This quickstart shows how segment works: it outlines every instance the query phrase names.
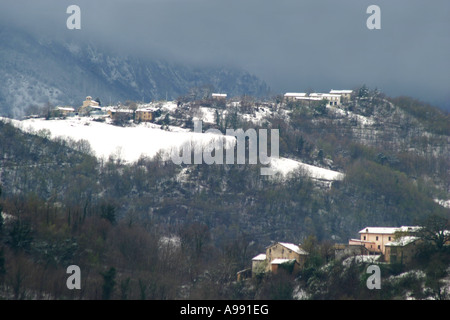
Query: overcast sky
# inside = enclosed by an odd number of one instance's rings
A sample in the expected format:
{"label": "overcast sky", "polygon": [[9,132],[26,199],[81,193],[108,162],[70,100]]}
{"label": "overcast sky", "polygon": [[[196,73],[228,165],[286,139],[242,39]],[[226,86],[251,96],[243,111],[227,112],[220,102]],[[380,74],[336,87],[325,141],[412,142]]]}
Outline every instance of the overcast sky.
{"label": "overcast sky", "polygon": [[[221,65],[230,64],[239,66],[262,78],[277,93],[292,91],[343,89],[352,88],[365,84],[372,88],[379,88],[390,96],[409,95],[450,109],[450,0],[444,0],[262,0],[20,0],[0,0],[0,20],[16,24],[49,37],[72,39],[87,38],[113,45],[129,53],[150,56],[161,56],[174,60],[189,63]],[[67,7],[74,4],[81,8],[81,30],[70,30],[66,29]],[[365,11],[373,3],[381,8],[381,30],[369,30],[365,24],[370,15]]]}

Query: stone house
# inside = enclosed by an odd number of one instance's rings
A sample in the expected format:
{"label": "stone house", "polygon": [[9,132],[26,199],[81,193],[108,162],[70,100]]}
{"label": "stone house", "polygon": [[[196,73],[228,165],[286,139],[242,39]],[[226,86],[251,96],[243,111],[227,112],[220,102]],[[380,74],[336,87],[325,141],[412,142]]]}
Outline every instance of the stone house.
{"label": "stone house", "polygon": [[292,270],[290,272],[297,273],[302,269],[306,260],[308,253],[299,246],[291,243],[277,242],[267,247],[265,253],[262,253],[256,256],[252,259],[252,274],[253,276],[257,274],[270,272],[277,273],[280,268],[285,266]]}
{"label": "stone house", "polygon": [[408,263],[412,261],[416,252],[418,242],[420,242],[418,237],[412,236],[404,236],[386,244],[385,247],[384,261],[388,263]]}

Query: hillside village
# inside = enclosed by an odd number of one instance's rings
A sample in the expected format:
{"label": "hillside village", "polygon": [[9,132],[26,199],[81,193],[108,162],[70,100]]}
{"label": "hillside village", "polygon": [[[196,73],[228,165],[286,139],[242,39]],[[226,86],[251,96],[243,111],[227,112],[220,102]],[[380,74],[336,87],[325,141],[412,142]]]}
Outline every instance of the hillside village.
{"label": "hillside village", "polygon": [[[58,106],[51,110],[51,114],[54,118],[59,116],[64,117],[79,115],[80,116],[96,116],[107,115],[112,118],[123,118],[129,120],[149,122],[154,121],[155,117],[154,114],[158,109],[151,104],[142,104],[138,105],[134,102],[132,107],[123,105],[102,107],[98,101],[94,100],[91,96],[87,96],[82,105],[77,108],[69,106]],[[340,107],[345,102],[350,100],[353,90],[332,90],[328,93],[295,93],[289,92],[284,94],[284,102],[296,102],[307,103],[324,101],[327,106],[331,106]],[[239,100],[234,99],[227,105],[227,94],[221,93],[211,93],[210,98],[218,102],[222,105],[235,106],[240,104]],[[180,106],[181,103],[178,101],[176,106]]]}
{"label": "hillside village", "polygon": [[[171,1],[40,1],[0,1],[0,293],[0,300],[151,300],[168,317],[192,314],[193,318],[225,316],[275,318],[305,316],[304,300],[450,300],[450,35],[450,1],[430,2],[418,1],[369,3],[328,1]],[[393,315],[387,308],[358,311],[327,308],[332,315],[347,311],[347,316]],[[400,317],[413,308],[398,308]],[[313,306],[316,316],[325,311]]]}
{"label": "hillside village", "polygon": [[[369,96],[369,89],[364,86],[356,90],[341,90],[331,89],[328,93],[312,92],[288,92],[275,98],[275,102],[246,101],[246,97],[230,97],[225,93],[210,93],[202,101],[192,101],[188,96],[180,97],[175,101],[154,101],[147,103],[128,101],[124,104],[102,106],[99,99],[94,99],[88,95],[79,107],[65,106],[57,106],[52,109],[46,108],[44,113],[40,115],[28,115],[24,119],[35,119],[41,117],[48,119],[86,119],[104,122],[121,126],[144,123],[158,124],[161,129],[171,130],[179,128],[192,129],[192,119],[202,120],[208,126],[218,127],[224,131],[224,124],[232,115],[238,111],[241,118],[257,126],[261,125],[267,117],[276,115],[281,116],[291,115],[294,110],[312,110],[315,115],[324,116],[339,124],[344,120],[348,121],[352,124],[354,133],[362,142],[370,145],[379,141],[383,136],[389,134],[390,129],[385,127],[380,130],[378,121],[373,114],[374,110],[368,112],[362,106],[367,100],[369,105],[375,100],[385,103],[389,108],[393,108],[392,103],[385,100],[384,95],[376,90]],[[332,182],[342,180],[344,175],[330,158],[321,159],[321,164],[316,161],[305,163],[286,158],[272,160],[272,164],[280,173],[287,174],[299,167],[309,172],[309,176],[322,183],[329,188]],[[436,154],[445,154],[450,152],[450,140],[447,136],[442,138],[449,143],[440,143],[434,146],[432,152]],[[435,201],[446,208],[450,208],[450,199],[442,199],[436,198]],[[416,135],[419,136],[423,131],[418,129]],[[355,110],[355,104],[359,105],[360,110]],[[171,122],[173,129],[168,129]],[[317,150],[319,157],[322,150]],[[411,141],[417,138],[411,136]],[[397,117],[403,117],[400,113]],[[416,126],[421,127],[417,122]]]}

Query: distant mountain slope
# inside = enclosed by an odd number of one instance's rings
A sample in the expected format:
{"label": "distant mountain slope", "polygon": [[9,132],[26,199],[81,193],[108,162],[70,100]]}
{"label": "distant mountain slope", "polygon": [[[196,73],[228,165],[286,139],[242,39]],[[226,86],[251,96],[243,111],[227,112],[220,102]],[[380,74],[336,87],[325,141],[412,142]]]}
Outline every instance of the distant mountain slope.
{"label": "distant mountain slope", "polygon": [[49,102],[56,104],[66,104],[78,107],[88,94],[106,103],[131,100],[173,99],[188,92],[191,87],[208,85],[215,90],[226,93],[230,96],[248,94],[246,95],[265,96],[269,91],[268,86],[262,81],[247,72],[237,69],[221,67],[214,68],[186,66],[159,60],[117,55],[94,44],[68,43],[38,39],[21,30],[0,26],[0,104],[0,115],[20,116],[23,110],[31,104],[43,104]]}

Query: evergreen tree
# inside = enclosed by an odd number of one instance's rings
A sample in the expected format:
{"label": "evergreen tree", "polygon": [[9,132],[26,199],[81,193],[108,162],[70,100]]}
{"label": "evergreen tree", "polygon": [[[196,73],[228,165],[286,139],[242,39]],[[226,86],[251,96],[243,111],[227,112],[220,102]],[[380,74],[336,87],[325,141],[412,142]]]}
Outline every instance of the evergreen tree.
{"label": "evergreen tree", "polygon": [[368,88],[365,84],[359,89],[358,93],[358,97],[361,98],[367,98],[369,95],[369,90]]}
{"label": "evergreen tree", "polygon": [[2,283],[5,273],[6,275],[5,259],[4,250],[2,247],[0,250],[0,283]]}
{"label": "evergreen tree", "polygon": [[104,300],[110,300],[113,293],[116,282],[115,281],[116,271],[114,267],[111,267],[107,272],[103,273],[102,274],[104,282],[102,288],[102,299]]}
{"label": "evergreen tree", "polygon": [[[4,222],[3,216],[2,213],[3,207],[0,201],[0,234],[1,236],[2,229]],[[2,190],[1,185],[0,187],[0,196],[1,198]]]}

